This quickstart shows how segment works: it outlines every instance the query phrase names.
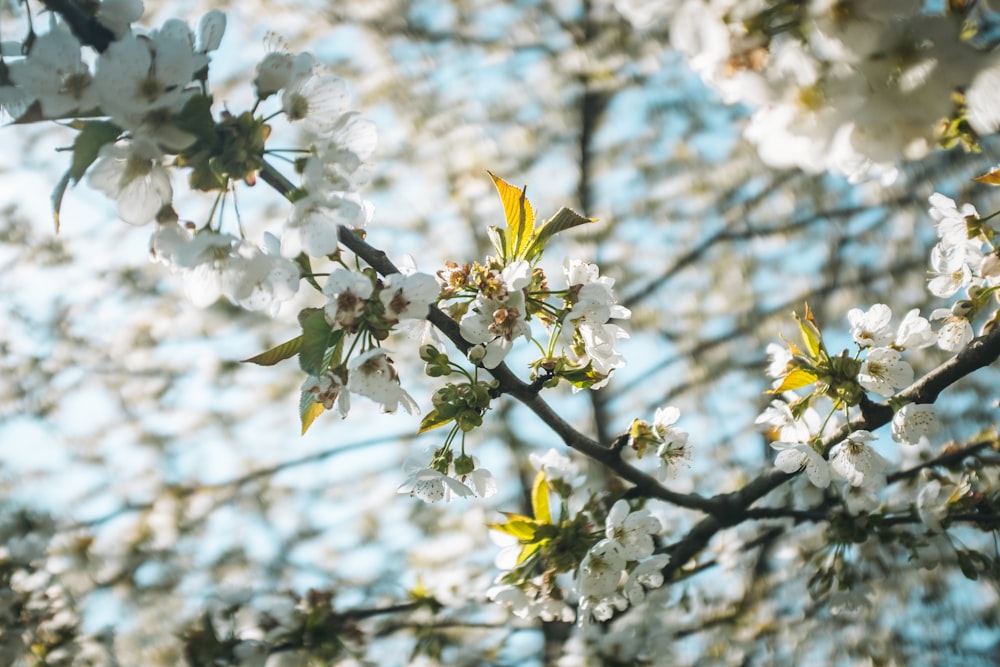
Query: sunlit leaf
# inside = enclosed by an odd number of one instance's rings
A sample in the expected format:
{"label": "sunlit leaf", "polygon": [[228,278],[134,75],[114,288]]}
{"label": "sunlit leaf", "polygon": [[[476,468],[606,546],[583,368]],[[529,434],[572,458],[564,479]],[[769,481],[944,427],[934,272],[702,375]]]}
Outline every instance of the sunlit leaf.
{"label": "sunlit leaf", "polygon": [[791,391],[814,383],[818,380],[818,376],[814,373],[810,371],[802,369],[796,369],[784,377],[782,383],[777,387],[766,392],[772,394],[778,394],[787,391]]}
{"label": "sunlit leaf", "polygon": [[823,346],[821,333],[808,306],[807,304],[804,318],[800,318],[797,314],[792,314],[798,325],[802,339],[807,349],[810,358],[816,360],[821,359],[821,351]]}
{"label": "sunlit leaf", "polygon": [[498,523],[488,524],[489,528],[512,536],[523,542],[529,542],[533,540],[538,526],[537,522],[527,517],[522,517],[511,519],[505,523]]}
{"label": "sunlit leaf", "polygon": [[973,178],[972,180],[979,183],[994,185],[1000,185],[1000,168],[997,168],[986,174]]}
{"label": "sunlit leaf", "polygon": [[539,470],[532,485],[532,495],[531,493],[533,513],[536,520],[545,523],[552,523],[549,504],[549,487],[543,471]]}
{"label": "sunlit leaf", "polygon": [[303,337],[301,335],[278,345],[266,351],[247,359],[242,360],[243,363],[252,363],[264,366],[270,366],[276,364],[281,361],[288,359],[298,354],[301,347]]}
{"label": "sunlit leaf", "polygon": [[521,565],[537,552],[546,543],[543,541],[526,544],[521,550],[516,561],[516,565]]}
{"label": "sunlit leaf", "polygon": [[423,433],[434,429],[453,421],[454,417],[452,416],[446,417],[441,415],[441,413],[435,409],[425,415],[421,421],[418,433]]}
{"label": "sunlit leaf", "polygon": [[310,392],[302,392],[300,403],[301,434],[304,435],[312,424],[325,410],[324,405],[316,401],[314,395]]}
{"label": "sunlit leaf", "polygon": [[526,196],[526,187],[519,189],[491,172],[487,172],[493,181],[501,198],[507,223],[506,235],[506,248],[508,253],[503,259],[512,260],[523,258],[530,242],[534,229],[535,215],[532,207]]}

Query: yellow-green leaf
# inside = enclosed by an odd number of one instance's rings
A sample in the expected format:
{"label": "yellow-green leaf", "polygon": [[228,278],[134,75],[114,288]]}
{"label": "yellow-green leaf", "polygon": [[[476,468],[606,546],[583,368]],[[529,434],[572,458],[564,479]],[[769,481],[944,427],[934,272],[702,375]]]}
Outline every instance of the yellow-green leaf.
{"label": "yellow-green leaf", "polygon": [[549,503],[549,487],[543,471],[539,470],[533,483],[531,496],[533,512],[535,520],[542,523],[552,524]]}
{"label": "yellow-green leaf", "polygon": [[797,314],[792,314],[797,323],[804,343],[811,359],[817,360],[821,359],[822,337],[820,332],[807,305],[804,319],[799,317]]}
{"label": "yellow-green leaf", "polygon": [[301,434],[304,435],[316,418],[326,410],[323,404],[315,401],[313,401],[306,406],[304,410],[302,410],[300,414],[302,426],[301,430]]}
{"label": "yellow-green leaf", "polygon": [[501,523],[488,524],[488,528],[510,535],[525,543],[533,541],[538,524],[534,520],[527,517],[520,517],[518,518],[511,518],[507,523],[499,524]]}
{"label": "yellow-green leaf", "polygon": [[765,393],[776,394],[794,390],[812,384],[818,380],[818,376],[812,372],[802,369],[795,369],[784,377],[782,383],[777,387]]}
{"label": "yellow-green leaf", "polygon": [[502,259],[511,261],[524,257],[532,238],[534,229],[535,215],[530,202],[526,197],[526,187],[519,189],[503,179],[488,171],[500,196],[504,210],[507,224],[506,237],[506,244],[509,255]]}
{"label": "yellow-green leaf", "polygon": [[422,418],[418,433],[422,433],[439,427],[452,421],[455,417],[442,417],[438,410],[434,409]]}
{"label": "yellow-green leaf", "polygon": [[972,180],[979,183],[994,185],[1000,185],[1000,168],[997,168],[984,175],[973,178]]}
{"label": "yellow-green leaf", "polygon": [[520,565],[530,558],[533,555],[542,547],[545,542],[535,542],[524,545],[521,550],[516,561],[516,565]]}
{"label": "yellow-green leaf", "polygon": [[302,340],[301,335],[278,345],[266,351],[247,359],[242,360],[242,363],[252,363],[265,366],[270,366],[296,355],[300,351]]}

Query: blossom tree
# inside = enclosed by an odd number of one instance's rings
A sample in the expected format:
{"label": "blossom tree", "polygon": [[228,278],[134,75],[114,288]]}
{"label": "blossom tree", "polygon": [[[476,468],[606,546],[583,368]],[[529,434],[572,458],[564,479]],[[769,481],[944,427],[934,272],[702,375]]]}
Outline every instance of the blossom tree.
{"label": "blossom tree", "polygon": [[[515,7],[454,3],[344,3],[329,14],[368,57],[345,63],[291,45],[317,28],[290,21],[284,44],[272,37],[252,65],[225,53],[234,28],[218,8],[182,18],[136,0],[45,1],[4,8],[0,106],[33,155],[58,133],[64,176],[52,182],[53,227],[28,224],[12,208],[5,221],[11,324],[4,335],[6,439],[35,444],[10,450],[0,562],[0,665],[603,664],[878,662],[990,661],[1000,643],[995,617],[997,468],[992,365],[1000,355],[994,172],[981,156],[996,147],[994,15],[987,5],[825,2],[538,2]],[[76,273],[81,262],[107,261],[110,238],[128,256],[91,291]],[[134,228],[103,223],[81,235],[87,207],[107,208]],[[130,259],[140,233],[154,266],[138,270]],[[687,111],[687,127],[670,130],[664,110]],[[484,88],[455,103],[455,90],[472,81]],[[236,59],[247,71],[217,81]],[[477,104],[492,107],[477,129]]]}

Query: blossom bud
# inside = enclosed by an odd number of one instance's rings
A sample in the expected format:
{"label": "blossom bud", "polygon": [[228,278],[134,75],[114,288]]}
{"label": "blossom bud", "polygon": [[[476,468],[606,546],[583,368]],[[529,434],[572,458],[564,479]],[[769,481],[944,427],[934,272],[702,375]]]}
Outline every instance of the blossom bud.
{"label": "blossom bud", "polygon": [[477,365],[482,362],[486,355],[486,350],[484,345],[480,344],[470,347],[467,353],[467,357],[470,362]]}
{"label": "blossom bud", "polygon": [[974,303],[968,299],[958,301],[952,305],[951,310],[952,315],[964,318],[970,314],[974,307]]}

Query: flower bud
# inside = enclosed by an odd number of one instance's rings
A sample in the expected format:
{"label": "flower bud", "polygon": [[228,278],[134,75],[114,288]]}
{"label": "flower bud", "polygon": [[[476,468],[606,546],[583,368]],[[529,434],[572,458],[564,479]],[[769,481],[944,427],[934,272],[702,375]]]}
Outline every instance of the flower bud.
{"label": "flower bud", "polygon": [[974,307],[974,303],[968,299],[964,299],[958,301],[952,305],[951,310],[952,315],[964,318],[970,314]]}
{"label": "flower bud", "polygon": [[477,365],[482,362],[486,355],[486,350],[484,345],[480,344],[470,347],[467,353],[467,357],[470,362]]}

